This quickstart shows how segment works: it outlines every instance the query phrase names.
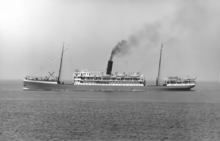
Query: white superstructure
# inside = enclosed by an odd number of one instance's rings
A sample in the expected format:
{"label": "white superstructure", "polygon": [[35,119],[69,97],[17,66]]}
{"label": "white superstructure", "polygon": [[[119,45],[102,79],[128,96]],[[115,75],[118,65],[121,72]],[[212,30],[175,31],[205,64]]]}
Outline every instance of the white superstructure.
{"label": "white superstructure", "polygon": [[195,79],[197,78],[191,78],[188,76],[170,76],[164,79],[164,85],[169,86],[192,86],[196,85]]}
{"label": "white superstructure", "polygon": [[122,73],[116,72],[116,73],[109,75],[102,72],[92,71],[91,72],[85,69],[81,70],[78,70],[78,69],[73,73],[74,81],[74,85],[92,85],[111,86],[144,86],[145,84],[145,79],[143,75],[144,74],[138,73],[140,72]]}

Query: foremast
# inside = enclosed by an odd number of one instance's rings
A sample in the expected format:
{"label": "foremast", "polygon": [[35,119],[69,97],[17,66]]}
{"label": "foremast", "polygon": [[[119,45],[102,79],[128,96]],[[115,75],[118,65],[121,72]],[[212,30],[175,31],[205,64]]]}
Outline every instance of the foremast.
{"label": "foremast", "polygon": [[161,44],[160,56],[159,63],[158,76],[156,82],[156,86],[160,85],[159,84],[160,76],[161,62],[162,52],[163,44]]}
{"label": "foremast", "polygon": [[57,83],[59,84],[60,83],[60,79],[62,67],[63,54],[64,50],[64,42],[63,44],[61,56],[60,67],[58,77]]}

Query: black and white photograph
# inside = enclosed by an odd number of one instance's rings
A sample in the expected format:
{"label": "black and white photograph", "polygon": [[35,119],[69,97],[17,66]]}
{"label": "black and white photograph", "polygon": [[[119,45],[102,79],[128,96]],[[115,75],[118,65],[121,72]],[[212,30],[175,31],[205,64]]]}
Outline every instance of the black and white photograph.
{"label": "black and white photograph", "polygon": [[220,17],[220,1],[216,0],[0,0],[0,141],[220,141],[220,136]]}

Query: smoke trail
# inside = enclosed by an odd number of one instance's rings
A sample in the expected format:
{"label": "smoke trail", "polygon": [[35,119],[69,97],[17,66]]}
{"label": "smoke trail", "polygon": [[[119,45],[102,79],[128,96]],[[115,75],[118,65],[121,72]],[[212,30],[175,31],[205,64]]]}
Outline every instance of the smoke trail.
{"label": "smoke trail", "polygon": [[[182,1],[177,1],[177,11],[172,15],[164,20],[160,20],[150,23],[145,24],[139,29],[134,32],[130,35],[128,37],[127,41],[123,40],[116,45],[113,49],[111,55],[110,60],[112,60],[114,56],[121,57],[131,52],[131,49],[135,49],[141,46],[147,48],[154,47],[159,45],[163,43],[170,47],[172,46],[176,48],[176,46],[187,46],[187,43],[191,42],[191,38],[196,44],[196,46],[202,46],[200,42],[196,42],[195,38],[196,39],[202,38],[210,34],[210,30],[207,30],[212,26],[210,22],[211,20],[209,11],[210,7],[205,0],[193,0],[195,1],[187,0]],[[207,37],[207,39],[209,38],[211,37]],[[186,48],[181,48],[184,49]]]}
{"label": "smoke trail", "polygon": [[111,53],[110,61],[111,60],[112,60],[115,55],[116,55],[120,56],[121,54],[121,56],[125,54],[126,54],[130,47],[128,44],[129,43],[125,40],[120,41],[122,42],[118,42],[118,43],[113,49]]}
{"label": "smoke trail", "polygon": [[139,30],[138,30],[132,34],[128,37],[128,41],[124,40],[123,40],[120,42],[113,48],[111,53],[110,60],[112,60],[114,56],[120,57],[126,55],[130,52],[131,48],[137,48],[142,45],[143,42],[146,46],[152,46],[152,44],[155,44],[159,42],[160,40],[160,24],[158,23],[154,23],[152,24],[146,24]]}

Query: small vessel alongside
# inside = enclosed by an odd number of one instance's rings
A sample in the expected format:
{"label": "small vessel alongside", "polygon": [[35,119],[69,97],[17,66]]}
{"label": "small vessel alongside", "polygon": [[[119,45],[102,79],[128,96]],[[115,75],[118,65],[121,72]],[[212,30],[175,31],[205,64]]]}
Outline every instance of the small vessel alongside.
{"label": "small vessel alongside", "polygon": [[160,77],[160,71],[162,51],[163,46],[161,46],[160,55],[158,74],[156,81],[156,85],[147,85],[145,78],[143,74],[139,72],[123,73],[116,72],[112,73],[113,62],[111,56],[108,62],[106,73],[102,72],[94,72],[86,70],[78,70],[77,68],[73,74],[73,84],[66,84],[60,81],[60,76],[62,69],[62,61],[64,49],[63,45],[61,56],[59,73],[58,77],[52,78],[48,77],[48,78],[37,77],[31,76],[27,76],[23,78],[23,89],[26,90],[68,90],[79,91],[77,90],[84,91],[137,91],[160,90],[191,90],[191,88],[195,87],[196,83],[196,78],[192,78],[185,76],[172,76],[165,78],[163,83],[159,83]]}

